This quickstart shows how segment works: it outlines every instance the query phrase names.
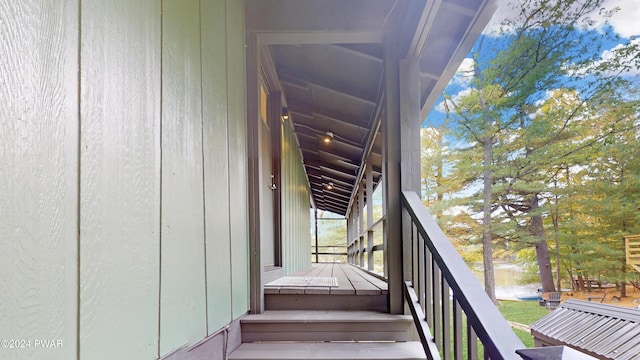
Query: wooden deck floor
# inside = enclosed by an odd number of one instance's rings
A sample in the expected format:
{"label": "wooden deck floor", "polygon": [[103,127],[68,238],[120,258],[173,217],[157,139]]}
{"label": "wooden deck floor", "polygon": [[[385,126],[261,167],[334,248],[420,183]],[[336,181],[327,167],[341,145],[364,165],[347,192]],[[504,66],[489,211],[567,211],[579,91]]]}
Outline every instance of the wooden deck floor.
{"label": "wooden deck floor", "polygon": [[269,286],[265,286],[265,294],[323,294],[346,295],[370,295],[387,294],[388,290],[387,283],[363,271],[352,265],[340,263],[321,263],[319,264],[314,264],[309,268],[302,271],[291,274],[288,276],[309,277],[336,277],[338,281],[338,287],[301,287]]}
{"label": "wooden deck floor", "polygon": [[265,305],[268,310],[319,309],[334,310],[340,309],[351,310],[376,310],[385,311],[387,307],[387,301],[388,287],[386,282],[350,264],[336,263],[320,263],[302,271],[288,275],[302,277],[337,277],[338,287],[312,287],[265,286]]}

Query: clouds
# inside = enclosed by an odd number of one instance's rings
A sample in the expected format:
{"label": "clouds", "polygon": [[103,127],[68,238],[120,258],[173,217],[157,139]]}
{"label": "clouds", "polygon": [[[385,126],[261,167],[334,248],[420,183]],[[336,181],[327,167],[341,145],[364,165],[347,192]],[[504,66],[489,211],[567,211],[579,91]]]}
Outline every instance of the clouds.
{"label": "clouds", "polygon": [[625,44],[618,44],[613,47],[602,52],[599,59],[586,67],[575,69],[567,68],[570,74],[576,76],[586,76],[602,67],[609,65],[609,69],[602,71],[603,75],[612,76],[618,75],[634,77],[640,75],[640,55],[638,52],[640,48],[640,38],[636,38]]}
{"label": "clouds", "polygon": [[[623,38],[630,38],[640,36],[640,0],[606,0],[603,5],[606,8],[619,8],[620,10],[615,13],[609,22],[615,32]],[[600,25],[602,25],[602,18],[600,18]]]}
{"label": "clouds", "polygon": [[604,51],[601,56],[601,61],[597,64],[610,61],[616,57],[620,57],[620,63],[628,65],[628,70],[622,72],[626,75],[631,76],[635,76],[640,75],[640,68],[638,62],[640,62],[640,59],[637,58],[638,54],[634,51],[630,52],[624,50],[640,47],[640,38],[632,39],[628,45],[620,44],[609,50]]}
{"label": "clouds", "polygon": [[[633,78],[640,82],[640,54],[638,50],[640,46],[640,0],[604,0],[602,7],[605,11],[616,10],[610,18],[606,18],[601,14],[594,12],[590,17],[593,21],[590,29],[611,35],[611,30],[622,38],[613,43],[610,36],[606,43],[603,37],[602,45],[609,48],[600,53],[599,60],[591,64],[588,68],[574,69],[572,75],[583,77],[598,70],[601,65],[612,64],[611,70],[604,71],[604,75],[614,75],[614,71],[619,72],[628,78]],[[466,58],[452,79],[446,91],[454,102],[471,92],[470,86],[474,75],[474,59]],[[538,3],[538,1],[516,0],[499,0],[497,11],[485,30],[484,34],[494,38],[494,40],[500,41],[499,35],[503,19],[514,19],[518,17],[520,10],[514,9],[512,3],[516,2],[525,3]],[[445,105],[452,107],[452,103],[446,104],[441,100],[433,109],[441,114],[446,111]],[[567,69],[575,64],[566,64]],[[619,61],[613,61],[617,55]],[[598,33],[591,33],[597,37]]]}
{"label": "clouds", "polygon": [[473,79],[475,67],[474,66],[474,60],[471,58],[465,58],[456,72],[454,76],[451,81],[451,84],[462,86],[468,86],[469,82]]}
{"label": "clouds", "polygon": [[[632,38],[640,36],[640,0],[604,0],[602,7],[608,10],[618,9],[608,21],[614,32],[624,38]],[[498,35],[503,20],[517,18],[519,10],[513,8],[510,1],[499,1],[497,10],[484,32],[486,35]],[[593,26],[596,29],[603,29],[607,23],[602,15],[596,13],[591,16],[594,21]]]}

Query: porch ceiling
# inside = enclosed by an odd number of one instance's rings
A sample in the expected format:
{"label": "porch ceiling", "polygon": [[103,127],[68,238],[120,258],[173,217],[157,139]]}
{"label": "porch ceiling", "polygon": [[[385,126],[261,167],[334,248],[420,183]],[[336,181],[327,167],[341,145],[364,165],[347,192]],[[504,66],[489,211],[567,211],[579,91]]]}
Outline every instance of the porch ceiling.
{"label": "porch ceiling", "polygon": [[[372,160],[374,184],[378,183],[382,174],[382,150],[378,124],[382,113],[384,38],[390,31],[397,35],[401,56],[417,56],[420,60],[420,83],[422,115],[425,116],[456,69],[493,12],[493,6],[487,6],[488,0],[450,0],[436,1],[414,0],[247,0],[247,29],[260,34],[264,52],[270,55],[272,68],[283,94],[300,147],[314,202],[317,208],[342,215],[346,214],[362,178],[364,161],[369,155]],[[329,132],[333,135],[333,140],[327,144],[322,138]]]}

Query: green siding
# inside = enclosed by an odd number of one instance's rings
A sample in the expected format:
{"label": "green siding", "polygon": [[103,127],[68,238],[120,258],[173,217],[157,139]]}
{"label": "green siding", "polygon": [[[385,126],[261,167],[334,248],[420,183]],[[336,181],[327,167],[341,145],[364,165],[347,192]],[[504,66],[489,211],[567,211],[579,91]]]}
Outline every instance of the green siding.
{"label": "green siding", "polygon": [[232,315],[234,319],[246,313],[249,307],[249,267],[248,228],[248,170],[246,108],[245,52],[244,13],[244,2],[235,0],[227,0],[226,4],[227,26],[227,77],[229,132],[229,180],[231,196],[229,210],[231,229],[231,253],[232,265],[231,269],[232,283]]}
{"label": "green siding", "polygon": [[220,210],[228,207],[230,202],[229,189],[229,156],[228,145],[229,127],[227,115],[227,59],[219,49],[226,49],[226,39],[223,35],[226,31],[225,0],[201,0],[203,86],[203,114],[205,187],[207,303],[208,323],[209,334],[231,322],[231,292],[219,289],[231,289],[230,226],[229,212]]}
{"label": "green siding", "polygon": [[283,266],[286,274],[309,267],[311,263],[310,247],[311,241],[310,230],[311,226],[309,213],[310,205],[310,192],[307,178],[304,169],[301,155],[298,149],[295,135],[289,122],[285,122],[282,127],[282,236]]}
{"label": "green siding", "polygon": [[0,111],[0,285],[4,294],[0,300],[0,338],[62,340],[62,348],[0,351],[1,359],[155,359],[185,345],[189,347],[248,311],[249,298],[246,112],[245,81],[244,1],[234,0],[125,0],[97,1],[63,0],[52,2],[34,0],[0,0],[0,95],[3,101]]}
{"label": "green siding", "polygon": [[204,231],[204,220],[202,146],[202,123],[199,0],[168,0],[163,2],[162,81],[162,208],[161,229],[160,354],[166,353],[185,344],[193,343],[206,336],[206,325]]}
{"label": "green siding", "polygon": [[30,348],[18,349],[0,348],[0,358],[16,360],[27,359],[42,359],[63,360],[76,358],[77,294],[78,130],[78,5],[76,1],[30,1],[0,0],[0,175],[0,339],[54,339],[63,341],[63,347],[58,349],[36,348],[32,342]]}
{"label": "green siding", "polygon": [[158,236],[160,207],[160,148],[160,5],[155,1],[116,0],[105,2],[87,2],[82,6],[81,97],[81,131],[80,274],[80,359],[151,358],[157,355],[158,343],[157,329],[159,278]]}

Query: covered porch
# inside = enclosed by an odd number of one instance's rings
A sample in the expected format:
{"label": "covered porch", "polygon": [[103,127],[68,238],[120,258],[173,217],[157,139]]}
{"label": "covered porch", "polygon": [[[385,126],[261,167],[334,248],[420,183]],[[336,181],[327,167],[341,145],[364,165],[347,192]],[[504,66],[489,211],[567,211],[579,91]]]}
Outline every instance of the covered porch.
{"label": "covered porch", "polygon": [[[247,127],[249,148],[250,314],[242,320],[243,344],[230,356],[234,359],[264,359],[274,349],[272,359],[299,359],[305,346],[314,345],[302,358],[325,359],[359,358],[409,359],[470,358],[515,359],[524,347],[420,201],[420,125],[494,12],[496,3],[487,0],[465,1],[389,1],[246,0]],[[292,227],[287,194],[290,190],[291,152],[301,163],[304,182],[295,191],[308,191],[311,208],[340,215],[346,223],[345,251],[349,264],[310,264],[321,252],[317,245],[312,254],[306,246],[306,259],[293,265],[290,258],[304,256],[304,250],[287,245],[287,233]],[[374,340],[363,334],[363,318],[374,317],[384,313],[395,326],[412,318],[400,341],[382,329]],[[285,276],[338,278],[338,286],[274,286],[272,281]],[[329,331],[307,331],[329,312],[332,320],[321,321],[326,328],[347,329],[339,341],[356,342],[365,339],[376,344],[347,345],[334,343]],[[274,346],[272,337],[248,336],[255,321],[268,327],[261,333],[272,333],[281,323],[300,330],[286,331],[277,340],[288,344]],[[379,277],[370,274],[377,254],[381,254],[384,265]],[[382,192],[382,212],[374,216],[373,193]],[[316,334],[297,345],[299,332]],[[378,354],[365,350],[369,347],[378,348]]]}

